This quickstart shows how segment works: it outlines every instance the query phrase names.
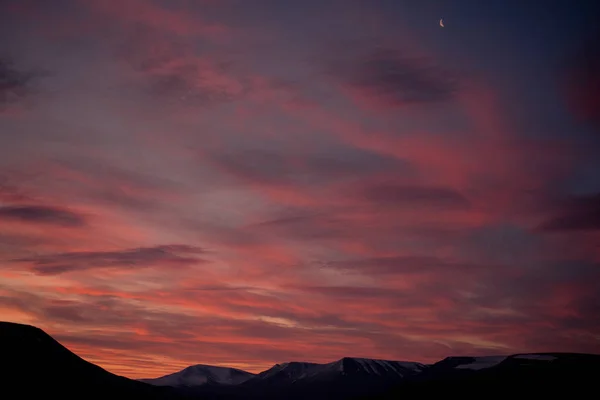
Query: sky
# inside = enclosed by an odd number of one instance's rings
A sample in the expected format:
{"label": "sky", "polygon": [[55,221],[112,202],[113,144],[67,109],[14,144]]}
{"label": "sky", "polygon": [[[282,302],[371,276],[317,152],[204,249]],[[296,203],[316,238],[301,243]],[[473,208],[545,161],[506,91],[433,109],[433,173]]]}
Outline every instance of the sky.
{"label": "sky", "polygon": [[477,0],[434,1],[276,0],[5,0],[0,3],[0,319],[37,325],[82,357],[116,373],[135,378],[160,376],[194,364],[225,365],[257,372],[286,361],[330,362],[345,356],[431,362],[453,355],[481,355],[555,351],[600,353],[600,39],[598,2],[587,1]]}

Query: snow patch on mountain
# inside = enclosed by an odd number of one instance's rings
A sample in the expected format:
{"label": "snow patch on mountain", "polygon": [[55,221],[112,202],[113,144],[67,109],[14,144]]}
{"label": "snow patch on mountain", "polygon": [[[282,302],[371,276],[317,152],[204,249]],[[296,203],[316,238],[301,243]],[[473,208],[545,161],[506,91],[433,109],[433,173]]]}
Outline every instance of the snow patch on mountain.
{"label": "snow patch on mountain", "polygon": [[319,367],[323,367],[321,364],[304,362],[286,362],[288,363],[277,364],[271,368],[260,373],[257,377],[264,380],[277,379],[288,379],[293,380],[302,379],[319,372]]}
{"label": "snow patch on mountain", "polygon": [[484,356],[482,357],[473,357],[473,361],[467,364],[462,364],[455,367],[455,368],[460,369],[479,370],[493,367],[499,364],[509,356]]}
{"label": "snow patch on mountain", "polygon": [[337,376],[354,376],[388,378],[396,379],[415,374],[422,371],[427,367],[424,364],[412,362],[405,362],[346,357],[334,362],[323,364],[303,362],[294,362],[275,365],[270,369],[259,374],[253,381],[264,381],[279,382],[288,381],[295,382],[301,380],[327,380]]}
{"label": "snow patch on mountain", "polygon": [[246,381],[256,375],[242,370],[232,368],[204,365],[201,364],[188,367],[178,372],[154,379],[143,379],[140,381],[157,386],[188,387],[199,386],[211,383],[227,385],[236,385]]}
{"label": "snow patch on mountain", "polygon": [[420,372],[425,368],[424,364],[412,362],[392,361],[375,359],[357,358],[351,358],[347,357],[331,364],[336,365],[340,372],[345,373],[364,373],[368,375],[379,376],[395,375],[399,377],[402,377],[409,374]]}
{"label": "snow patch on mountain", "polygon": [[514,358],[521,359],[535,360],[542,361],[552,361],[557,359],[557,357],[549,355],[539,354],[520,354],[515,356],[514,357]]}

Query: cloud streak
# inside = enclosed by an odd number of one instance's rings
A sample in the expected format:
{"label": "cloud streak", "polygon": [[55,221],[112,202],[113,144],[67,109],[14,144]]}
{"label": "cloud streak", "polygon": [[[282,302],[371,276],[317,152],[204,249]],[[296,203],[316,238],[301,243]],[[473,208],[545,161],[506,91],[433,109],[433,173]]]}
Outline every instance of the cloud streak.
{"label": "cloud streak", "polygon": [[381,184],[368,185],[360,190],[359,195],[366,200],[382,206],[396,206],[401,207],[406,205],[414,207],[424,206],[439,207],[443,208],[468,209],[470,205],[469,201],[462,195],[453,189],[440,187],[415,186],[392,183],[379,183]]}
{"label": "cloud streak", "polygon": [[337,79],[357,96],[373,102],[381,106],[394,108],[412,105],[434,104],[449,101],[457,90],[457,79],[448,72],[436,65],[434,61],[423,58],[412,57],[398,50],[389,48],[379,48],[345,62],[341,61],[334,62],[332,66],[332,72]]}
{"label": "cloud streak", "polygon": [[78,214],[65,209],[43,206],[33,206],[19,205],[17,206],[6,206],[0,207],[0,220],[26,222],[45,225],[53,225],[71,227],[83,227],[86,223],[85,218]]}
{"label": "cloud streak", "polygon": [[34,74],[22,71],[16,68],[10,60],[4,58],[0,58],[0,112],[5,111],[12,106],[18,105],[30,96],[33,90],[32,85],[35,76]]}
{"label": "cloud streak", "polygon": [[600,68],[600,32],[585,37],[582,44],[578,47],[569,61],[566,77],[567,95],[567,101],[572,111],[578,118],[591,124],[596,128],[600,128],[600,120],[598,116],[600,112],[600,75],[598,71]]}
{"label": "cloud streak", "polygon": [[566,201],[557,214],[544,222],[538,228],[543,231],[595,231],[600,230],[600,194],[596,193],[588,196],[580,196]]}
{"label": "cloud streak", "polygon": [[92,252],[76,252],[55,254],[14,260],[19,263],[30,264],[32,272],[42,275],[57,275],[71,272],[102,268],[116,268],[120,267],[129,269],[144,268],[160,265],[171,267],[183,267],[203,262],[196,256],[202,253],[201,249],[185,245],[166,245],[153,247],[129,249],[120,251]]}

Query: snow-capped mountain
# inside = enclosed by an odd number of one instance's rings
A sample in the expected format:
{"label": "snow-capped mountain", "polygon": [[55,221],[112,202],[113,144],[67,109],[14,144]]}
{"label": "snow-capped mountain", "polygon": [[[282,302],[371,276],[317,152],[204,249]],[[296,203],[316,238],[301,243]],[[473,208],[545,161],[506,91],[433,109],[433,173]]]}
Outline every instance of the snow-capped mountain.
{"label": "snow-capped mountain", "polygon": [[359,374],[384,377],[396,377],[401,378],[421,372],[426,368],[426,365],[415,362],[394,361],[360,358],[353,358],[347,357],[330,364],[326,364],[328,370],[332,370],[340,373],[343,375],[354,375]]}
{"label": "snow-capped mountain", "polygon": [[479,370],[493,367],[499,364],[505,360],[508,356],[484,356],[480,357],[460,357],[461,362],[454,367],[460,369]]}
{"label": "snow-capped mountain", "polygon": [[530,362],[541,361],[552,361],[556,359],[556,356],[545,354],[518,354],[507,356],[508,355],[489,356],[467,357],[463,356],[459,357],[448,357],[441,361],[431,366],[434,369],[450,369],[475,371],[488,369],[508,363],[515,364],[522,364],[527,362],[528,359]]}
{"label": "snow-capped mountain", "polygon": [[327,382],[338,380],[371,381],[375,380],[394,382],[408,376],[414,375],[424,370],[426,365],[418,363],[346,357],[334,362],[324,364],[304,362],[292,362],[277,364],[271,368],[256,375],[239,369],[202,365],[196,365],[188,367],[178,372],[154,379],[141,379],[140,381],[157,386],[169,386],[183,388],[199,387],[208,384],[258,386],[266,385],[277,386],[292,384]]}
{"label": "snow-capped mountain", "polygon": [[284,385],[292,383],[296,385],[321,382],[330,382],[344,380],[365,381],[382,380],[393,382],[418,373],[424,370],[426,366],[420,363],[345,357],[333,362],[324,364],[301,362],[294,362],[278,364],[263,372],[247,382],[248,385]]}
{"label": "snow-capped mountain", "polygon": [[152,379],[140,379],[143,382],[158,386],[187,387],[192,387],[199,386],[211,383],[225,385],[236,385],[242,383],[255,376],[254,374],[239,369],[198,364],[188,367],[178,372],[161,377]]}
{"label": "snow-capped mountain", "polygon": [[324,365],[322,364],[303,362],[289,362],[287,363],[277,364],[271,368],[258,374],[254,380],[257,381],[259,380],[263,382],[288,380],[293,381],[313,375]]}
{"label": "snow-capped mountain", "polygon": [[512,356],[512,358],[525,360],[546,361],[552,361],[557,360],[558,357],[553,355],[545,354],[519,354]]}

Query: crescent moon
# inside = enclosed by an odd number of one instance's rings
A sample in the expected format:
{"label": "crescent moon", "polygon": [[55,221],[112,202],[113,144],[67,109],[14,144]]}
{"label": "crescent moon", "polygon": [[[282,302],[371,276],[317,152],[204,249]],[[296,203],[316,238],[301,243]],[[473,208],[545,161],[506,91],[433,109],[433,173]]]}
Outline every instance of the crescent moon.
{"label": "crescent moon", "polygon": [[441,18],[439,22],[440,27],[443,27],[441,28],[445,27],[444,24],[443,18]]}

